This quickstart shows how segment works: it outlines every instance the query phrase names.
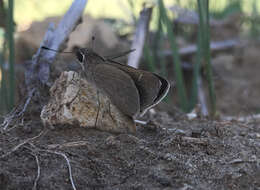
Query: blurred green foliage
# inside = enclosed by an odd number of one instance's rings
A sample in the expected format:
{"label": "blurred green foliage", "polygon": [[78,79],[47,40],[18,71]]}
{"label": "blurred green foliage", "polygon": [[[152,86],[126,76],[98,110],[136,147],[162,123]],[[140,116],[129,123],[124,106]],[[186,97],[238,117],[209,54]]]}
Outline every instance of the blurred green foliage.
{"label": "blurred green foliage", "polygon": [[[3,2],[2,4],[1,2],[1,10],[5,12],[2,15],[2,24],[0,40],[1,45],[0,52],[0,73],[1,77],[0,86],[0,103],[1,107],[0,111],[10,111],[13,106],[14,106],[15,96],[15,70],[14,65],[15,67],[14,58],[14,27],[13,12],[14,4],[13,0],[8,0],[8,6],[4,6]],[[8,64],[6,64],[6,60],[8,60]]]}
{"label": "blurred green foliage", "polygon": [[15,52],[14,39],[14,20],[13,16],[14,10],[14,2],[13,0],[9,0],[8,2],[7,17],[7,25],[6,32],[7,30],[6,37],[7,35],[8,53],[9,72],[9,110],[14,106],[15,96],[15,60],[14,62],[15,55],[14,50]]}
{"label": "blurred green foliage", "polygon": [[188,103],[186,89],[185,87],[181,65],[181,61],[178,53],[178,49],[176,41],[176,37],[173,31],[173,25],[167,14],[167,10],[162,0],[159,0],[160,20],[161,23],[165,25],[167,32],[167,34],[171,49],[173,58],[174,74],[175,74],[177,91],[178,93],[178,97],[180,100],[180,104],[183,111],[187,112],[188,110]]}
{"label": "blurred green foliage", "polygon": [[[68,9],[72,2],[72,0],[55,1],[51,0],[40,1],[38,0],[14,0],[15,7],[14,16],[15,21],[18,25],[31,23],[33,21],[38,20],[42,20],[49,16],[53,16],[62,15]],[[130,21],[133,15],[138,16],[140,10],[141,10],[144,3],[153,4],[157,2],[156,0],[134,0],[132,4],[133,8],[130,7],[131,5],[128,0],[93,1],[89,0],[86,8],[85,12],[97,18],[107,18],[124,19]],[[218,0],[216,1],[210,1],[210,13],[217,17],[222,18],[234,11],[240,10],[248,15],[252,13],[254,9],[260,9],[260,1],[256,0]],[[163,0],[166,7],[178,4],[181,7],[196,10],[197,2],[193,0],[187,0],[183,1],[179,0]],[[154,28],[156,25],[156,20],[153,24]],[[254,7],[252,5],[255,3]]]}
{"label": "blurred green foliage", "polygon": [[[198,4],[199,20],[199,38],[198,49],[201,49],[198,52],[200,59],[196,60],[200,62],[199,65],[204,63],[206,68],[206,76],[208,84],[209,95],[210,103],[210,112],[211,116],[215,116],[216,112],[216,97],[214,84],[212,70],[211,60],[210,39],[210,26],[209,22],[210,18],[209,13],[209,0],[197,0]],[[198,78],[196,78],[196,81],[198,81]]]}
{"label": "blurred green foliage", "polygon": [[[213,112],[215,112],[214,88],[210,64],[210,54],[209,49],[210,33],[208,29],[208,22],[205,23],[201,17],[198,39],[198,51],[196,63],[194,65],[192,95],[188,100],[182,74],[181,64],[176,43],[176,35],[173,31],[172,19],[176,16],[166,8],[174,5],[196,11],[199,11],[199,15],[204,17],[202,12],[206,11],[206,19],[210,16],[218,19],[222,19],[235,12],[243,12],[245,16],[241,24],[248,33],[253,37],[258,36],[260,32],[260,19],[259,15],[260,1],[256,0],[226,0],[210,1],[209,5],[201,9],[198,6],[201,1],[208,1],[206,0],[187,0],[183,1],[179,0],[121,0],[99,1],[93,1],[89,0],[85,12],[96,18],[105,18],[111,22],[119,23],[119,19],[121,23],[117,29],[123,29],[127,26],[133,28],[137,20],[144,3],[148,4],[155,5],[150,26],[150,30],[154,32],[155,36],[154,40],[152,44],[146,44],[144,50],[144,57],[151,71],[157,71],[164,75],[168,75],[173,71],[167,71],[166,60],[158,55],[158,49],[162,48],[165,38],[167,38],[172,52],[173,58],[172,62],[176,79],[176,85],[178,90],[178,94],[183,111],[189,111],[197,104],[197,81],[200,74],[201,62],[206,63],[207,77],[209,84],[209,91]],[[40,1],[38,0],[4,0],[6,11],[6,27],[0,30],[0,54],[1,76],[2,77],[0,89],[1,100],[0,104],[1,108],[10,108],[14,103],[14,88],[15,90],[14,75],[14,20],[18,30],[26,28],[32,21],[39,21],[50,16],[54,16],[63,15],[72,3],[72,0],[55,1],[51,0]],[[10,5],[8,9],[8,5],[14,4],[14,11]],[[189,32],[181,34],[189,36]],[[207,34],[209,35],[201,35],[201,33]]]}

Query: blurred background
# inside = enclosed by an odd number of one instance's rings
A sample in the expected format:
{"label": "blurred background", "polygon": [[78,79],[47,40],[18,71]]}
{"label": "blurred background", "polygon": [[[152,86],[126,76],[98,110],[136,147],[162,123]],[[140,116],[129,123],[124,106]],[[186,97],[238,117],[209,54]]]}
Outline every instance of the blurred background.
{"label": "blurred background", "polygon": [[[91,47],[91,37],[95,35],[96,39],[94,46],[95,50],[102,55],[108,55],[114,52],[130,49],[132,40],[141,11],[144,6],[153,8],[150,24],[140,64],[140,68],[154,72],[166,77],[172,85],[171,91],[164,101],[158,108],[173,114],[177,109],[187,113],[195,110],[203,115],[217,116],[222,115],[248,115],[260,113],[260,77],[259,73],[260,66],[258,62],[260,58],[259,48],[260,16],[259,18],[260,1],[254,0],[188,0],[184,1],[178,0],[123,0],[97,1],[89,0],[86,7],[82,22],[71,35],[67,47],[71,51],[75,46],[86,47]],[[0,0],[0,113],[8,113],[26,94],[26,88],[24,82],[24,70],[26,61],[30,60],[39,47],[50,22],[58,23],[73,1],[69,0],[58,1],[48,0],[43,1],[35,0]],[[61,70],[69,70],[74,58],[60,55],[56,64],[60,66]],[[126,63],[126,57],[121,61]]]}

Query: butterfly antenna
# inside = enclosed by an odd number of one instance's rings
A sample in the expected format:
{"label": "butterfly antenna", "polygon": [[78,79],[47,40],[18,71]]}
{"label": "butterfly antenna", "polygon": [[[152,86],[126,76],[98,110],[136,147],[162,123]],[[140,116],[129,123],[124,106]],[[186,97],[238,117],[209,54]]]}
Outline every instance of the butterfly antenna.
{"label": "butterfly antenna", "polygon": [[60,51],[46,47],[47,46],[43,46],[40,48],[47,50],[56,52],[61,53],[75,53],[73,52],[66,52]]}
{"label": "butterfly antenna", "polygon": [[125,56],[130,53],[134,51],[135,51],[135,49],[131,49],[129,50],[116,55],[111,55],[113,56],[109,55],[111,56],[105,56],[105,58],[110,59],[114,59]]}

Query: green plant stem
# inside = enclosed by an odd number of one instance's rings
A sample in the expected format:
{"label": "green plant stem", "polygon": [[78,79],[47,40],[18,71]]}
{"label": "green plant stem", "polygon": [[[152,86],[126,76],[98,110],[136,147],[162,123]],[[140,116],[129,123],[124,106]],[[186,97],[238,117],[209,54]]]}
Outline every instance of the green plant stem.
{"label": "green plant stem", "polygon": [[187,96],[184,82],[183,77],[181,66],[181,62],[179,57],[178,50],[173,31],[173,27],[167,15],[167,12],[164,5],[162,0],[159,0],[159,5],[161,17],[162,17],[161,21],[165,24],[167,31],[167,33],[172,51],[173,57],[174,66],[174,70],[176,78],[176,85],[178,90],[178,96],[180,99],[181,109],[185,112],[189,111],[188,110],[188,107]]}
{"label": "green plant stem", "polygon": [[210,21],[209,14],[209,0],[206,0],[206,17],[207,15],[206,24],[206,44],[206,63],[207,77],[209,84],[209,93],[210,97],[211,107],[212,113],[211,111],[212,116],[215,116],[216,112],[216,97],[214,85],[213,76],[211,60],[210,42],[210,28],[209,19]]}
{"label": "green plant stem", "polygon": [[200,31],[199,30],[198,37],[197,48],[198,50],[196,56],[196,61],[194,65],[193,66],[193,72],[192,89],[192,93],[190,102],[189,106],[189,110],[192,110],[195,106],[197,104],[198,98],[198,82],[200,73],[201,65],[201,58],[202,54],[201,51],[202,43]]}
{"label": "green plant stem", "polygon": [[0,113],[5,113],[3,112],[7,111],[8,105],[8,98],[7,94],[9,93],[7,91],[6,80],[7,82],[6,77],[6,72],[5,74],[3,63],[4,65],[4,61],[3,54],[4,56],[4,51],[0,53],[0,69],[1,67],[2,80],[0,82],[0,107],[1,105]]}
{"label": "green plant stem", "polygon": [[211,61],[210,46],[210,35],[209,16],[209,0],[198,0],[198,4],[200,23],[200,35],[202,42],[202,53],[203,59],[205,63],[206,69],[206,75],[208,83],[209,89],[209,94],[211,109],[211,116],[215,116],[216,110],[216,97],[215,93],[214,84],[213,78]]}
{"label": "green plant stem", "polygon": [[10,109],[14,106],[15,92],[15,74],[14,55],[14,27],[13,12],[14,4],[13,0],[9,0],[8,3],[8,29],[7,27],[8,32],[7,36],[8,36],[9,57],[9,70],[10,68],[9,77],[10,91],[9,95],[10,99],[8,100],[10,101],[9,105],[9,109]]}
{"label": "green plant stem", "polygon": [[162,42],[162,38],[161,38],[163,35],[163,33],[161,19],[161,15],[159,10],[158,9],[158,14],[157,27],[156,34],[155,32],[155,37],[152,43],[153,45],[153,51],[155,62],[156,63],[158,64],[156,65],[161,65],[159,64],[160,60],[158,56],[158,50],[161,46]]}

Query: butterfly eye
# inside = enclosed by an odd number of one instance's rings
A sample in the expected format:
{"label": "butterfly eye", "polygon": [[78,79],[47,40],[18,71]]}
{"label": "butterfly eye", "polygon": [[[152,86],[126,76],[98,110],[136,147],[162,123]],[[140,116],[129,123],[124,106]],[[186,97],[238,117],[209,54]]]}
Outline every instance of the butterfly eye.
{"label": "butterfly eye", "polygon": [[78,51],[76,52],[76,56],[80,63],[81,61],[81,64],[84,60],[84,54],[82,52]]}

